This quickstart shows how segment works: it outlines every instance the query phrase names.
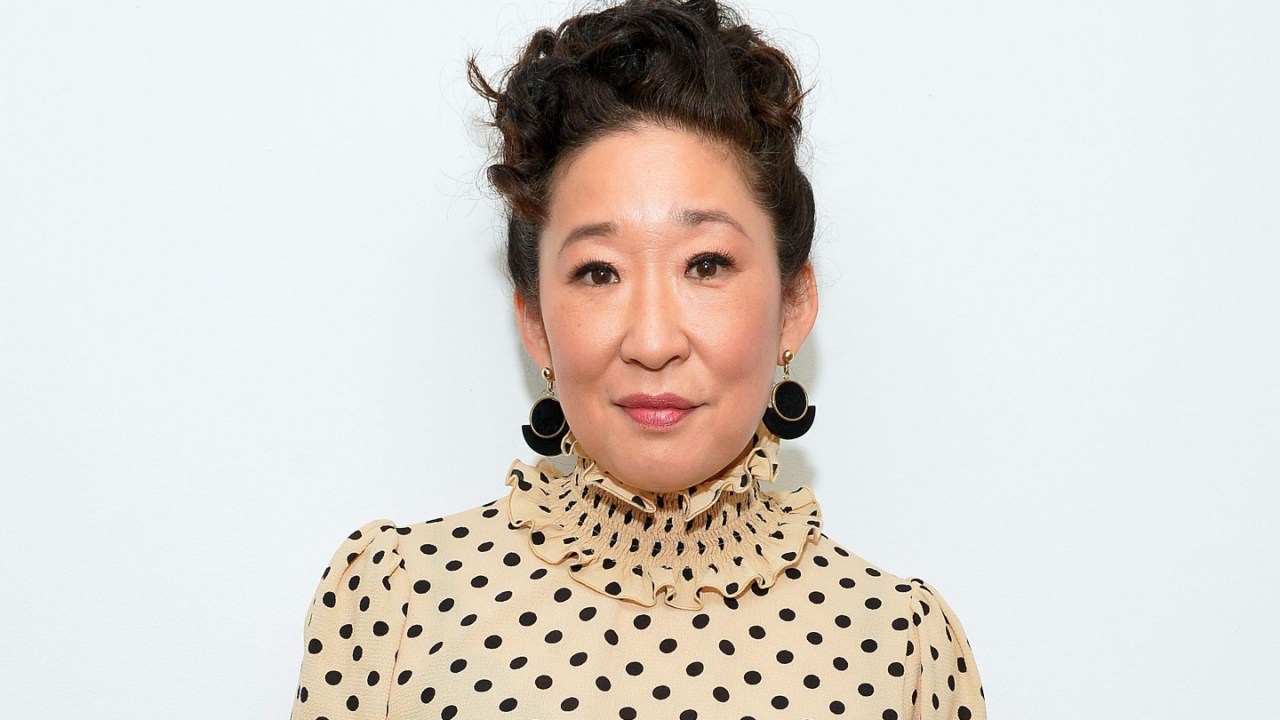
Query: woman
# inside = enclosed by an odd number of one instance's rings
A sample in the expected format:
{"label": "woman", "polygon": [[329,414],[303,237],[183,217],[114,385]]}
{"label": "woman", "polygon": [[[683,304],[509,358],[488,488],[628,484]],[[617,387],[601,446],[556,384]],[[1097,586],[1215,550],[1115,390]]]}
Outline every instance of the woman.
{"label": "woman", "polygon": [[523,433],[538,452],[575,456],[569,472],[515,462],[508,471],[509,496],[470,511],[404,527],[378,520],[353,533],[332,558],[309,613],[294,718],[801,718],[984,718],[982,690],[963,631],[941,598],[922,582],[890,576],[822,535],[819,506],[806,488],[782,496],[763,489],[776,475],[778,438],[802,435],[816,415],[788,371],[817,317],[817,295],[808,255],[814,227],[813,195],[795,157],[802,90],[790,61],[714,1],[640,0],[572,18],[555,31],[540,30],[497,89],[472,65],[472,82],[492,103],[503,150],[488,174],[510,208],[508,257],[521,340],[549,384]]}

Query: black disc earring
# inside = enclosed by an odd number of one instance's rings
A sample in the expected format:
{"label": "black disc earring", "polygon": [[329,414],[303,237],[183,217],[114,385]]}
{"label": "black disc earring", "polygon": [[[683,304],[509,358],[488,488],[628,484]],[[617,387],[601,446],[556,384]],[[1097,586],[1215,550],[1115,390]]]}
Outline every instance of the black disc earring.
{"label": "black disc earring", "polygon": [[806,390],[799,382],[790,379],[789,366],[795,355],[789,350],[783,352],[784,377],[773,386],[770,405],[766,409],[763,420],[767,428],[780,438],[790,440],[804,435],[812,426],[816,413],[816,407],[809,405]]}
{"label": "black disc earring", "polygon": [[554,393],[553,387],[554,377],[550,368],[542,368],[542,375],[547,384],[546,394],[534,403],[530,411],[528,424],[522,426],[523,437],[531,449],[544,456],[556,456],[562,454],[561,442],[569,429],[560,404]]}

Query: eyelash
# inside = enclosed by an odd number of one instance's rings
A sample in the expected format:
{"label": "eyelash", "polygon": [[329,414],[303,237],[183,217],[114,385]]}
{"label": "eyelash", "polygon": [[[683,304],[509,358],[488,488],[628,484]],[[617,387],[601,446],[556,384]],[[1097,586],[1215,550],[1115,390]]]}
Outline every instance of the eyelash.
{"label": "eyelash", "polygon": [[588,260],[577,267],[571,274],[571,280],[576,281],[581,281],[595,271],[602,270],[612,274],[616,280],[618,274],[611,264],[600,260]]}
{"label": "eyelash", "polygon": [[732,256],[724,252],[705,252],[697,255],[689,261],[686,267],[686,274],[692,271],[696,266],[709,261],[719,268],[724,269],[733,269],[736,264]]}
{"label": "eyelash", "polygon": [[[736,263],[731,255],[725,252],[704,252],[696,255],[686,263],[686,274],[692,272],[695,267],[705,262],[709,262],[722,269],[731,269],[736,267]],[[611,264],[602,260],[588,260],[576,267],[571,274],[571,280],[580,281],[597,271],[604,271],[610,273],[614,278],[613,282],[617,282],[617,271]],[[594,286],[612,283],[591,284]]]}

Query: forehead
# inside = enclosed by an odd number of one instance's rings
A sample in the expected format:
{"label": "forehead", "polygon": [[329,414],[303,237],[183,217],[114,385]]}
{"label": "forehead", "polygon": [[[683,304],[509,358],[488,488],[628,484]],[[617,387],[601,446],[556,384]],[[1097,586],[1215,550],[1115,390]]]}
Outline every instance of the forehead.
{"label": "forehead", "polygon": [[772,238],[768,216],[756,203],[736,153],[722,143],[714,142],[692,132],[645,124],[638,128],[612,133],[595,140],[566,160],[553,177],[548,207],[548,220],[544,237],[560,242],[581,225],[611,223],[619,229],[657,230],[687,224],[691,217],[727,216],[751,237]]}

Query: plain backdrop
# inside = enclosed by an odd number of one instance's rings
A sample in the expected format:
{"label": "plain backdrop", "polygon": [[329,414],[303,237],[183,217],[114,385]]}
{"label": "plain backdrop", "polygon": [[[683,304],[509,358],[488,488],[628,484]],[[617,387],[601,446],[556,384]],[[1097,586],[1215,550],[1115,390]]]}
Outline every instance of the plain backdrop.
{"label": "plain backdrop", "polygon": [[[574,9],[562,1],[199,2],[0,1],[0,713],[9,718],[279,718],[287,716],[302,655],[302,622],[320,571],[345,534],[374,517],[414,523],[497,498],[510,460],[533,459],[518,430],[541,384],[518,345],[501,267],[502,210],[482,181],[489,141],[463,71],[469,53],[497,72],[529,33]],[[1280,434],[1280,5],[1263,1],[863,2],[751,0],[746,16],[792,53],[810,85],[805,157],[819,200],[820,321],[794,368],[822,412],[810,435],[785,445],[782,485],[811,484],[824,506],[826,533],[892,572],[928,579],[954,606],[971,637],[994,719],[1275,717]]]}

